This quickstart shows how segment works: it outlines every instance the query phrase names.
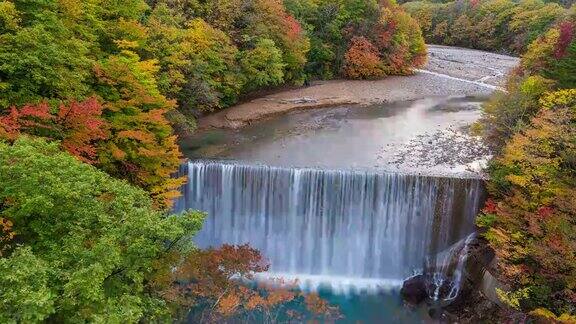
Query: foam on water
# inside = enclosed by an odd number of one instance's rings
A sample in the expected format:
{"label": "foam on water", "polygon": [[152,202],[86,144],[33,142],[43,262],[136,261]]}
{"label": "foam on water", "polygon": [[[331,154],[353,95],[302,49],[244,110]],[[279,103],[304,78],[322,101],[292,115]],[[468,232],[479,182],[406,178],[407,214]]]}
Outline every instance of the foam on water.
{"label": "foam on water", "polygon": [[266,272],[268,273],[256,274],[255,279],[286,287],[296,287],[304,291],[317,291],[325,288],[334,294],[343,295],[358,293],[366,293],[373,294],[379,292],[399,291],[402,286],[403,280],[393,279],[369,278],[360,278],[340,276],[315,275],[294,273],[284,273]]}

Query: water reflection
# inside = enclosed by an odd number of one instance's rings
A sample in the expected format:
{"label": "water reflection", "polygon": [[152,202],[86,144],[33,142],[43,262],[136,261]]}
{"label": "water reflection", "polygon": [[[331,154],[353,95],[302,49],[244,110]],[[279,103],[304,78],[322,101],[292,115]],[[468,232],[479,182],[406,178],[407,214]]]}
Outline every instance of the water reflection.
{"label": "water reflection", "polygon": [[[455,159],[474,144],[468,137],[467,128],[481,116],[479,108],[484,99],[472,97],[440,97],[366,107],[345,107],[320,109],[293,113],[253,125],[237,131],[223,130],[212,130],[184,140],[183,144],[186,155],[193,158],[197,157],[226,158],[278,166],[315,167],[344,169],[367,168],[382,170],[441,175],[458,174],[464,176],[474,175],[467,165],[487,158],[482,150],[469,150],[470,157]],[[455,135],[443,141],[437,141],[444,131],[452,131]],[[442,152],[447,152],[442,159],[433,160],[426,157]],[[448,161],[452,157],[456,160]]]}

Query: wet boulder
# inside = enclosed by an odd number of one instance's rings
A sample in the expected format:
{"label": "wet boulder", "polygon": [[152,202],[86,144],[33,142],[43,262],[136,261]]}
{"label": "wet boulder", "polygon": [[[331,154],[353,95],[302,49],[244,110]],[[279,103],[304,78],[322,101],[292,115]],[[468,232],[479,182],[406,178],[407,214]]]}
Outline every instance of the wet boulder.
{"label": "wet boulder", "polygon": [[425,301],[428,296],[426,279],[424,275],[416,275],[405,280],[402,287],[400,292],[403,300],[407,303],[411,305],[417,305]]}

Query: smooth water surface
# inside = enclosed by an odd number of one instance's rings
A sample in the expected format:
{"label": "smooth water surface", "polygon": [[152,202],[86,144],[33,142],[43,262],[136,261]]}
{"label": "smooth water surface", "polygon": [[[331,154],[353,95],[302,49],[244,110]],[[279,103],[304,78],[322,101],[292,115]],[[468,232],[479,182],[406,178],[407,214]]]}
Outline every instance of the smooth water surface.
{"label": "smooth water surface", "polygon": [[479,108],[484,99],[473,97],[434,97],[419,100],[363,107],[346,107],[318,109],[291,113],[238,130],[213,130],[201,133],[195,138],[187,139],[183,146],[186,155],[192,158],[223,158],[282,167],[308,167],[338,169],[369,169],[436,175],[478,176],[479,167],[489,154],[477,138],[469,135],[469,126],[481,116]]}

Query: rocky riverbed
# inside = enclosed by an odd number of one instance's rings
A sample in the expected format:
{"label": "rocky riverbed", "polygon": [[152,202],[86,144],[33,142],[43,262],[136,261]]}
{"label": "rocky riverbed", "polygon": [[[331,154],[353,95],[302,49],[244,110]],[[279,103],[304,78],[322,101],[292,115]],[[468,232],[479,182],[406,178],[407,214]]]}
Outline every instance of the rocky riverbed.
{"label": "rocky riverbed", "polygon": [[376,104],[360,108],[347,106],[315,109],[306,111],[293,112],[237,130],[217,129],[202,132],[186,143],[184,149],[190,157],[221,159],[222,158],[283,167],[308,167],[324,169],[355,169],[443,176],[482,177],[482,168],[491,155],[479,139],[469,132],[470,124],[479,118],[480,112],[479,107],[485,97],[432,97],[416,100]]}
{"label": "rocky riverbed", "polygon": [[222,128],[236,129],[289,111],[338,106],[369,105],[419,99],[436,96],[470,96],[487,95],[504,85],[507,73],[518,63],[518,58],[475,50],[433,45],[428,45],[429,56],[427,65],[410,76],[393,76],[378,80],[336,80],[314,82],[312,86],[267,95],[199,119],[199,129]]}

